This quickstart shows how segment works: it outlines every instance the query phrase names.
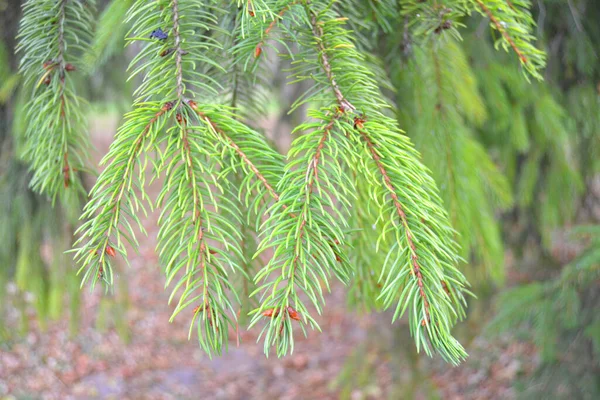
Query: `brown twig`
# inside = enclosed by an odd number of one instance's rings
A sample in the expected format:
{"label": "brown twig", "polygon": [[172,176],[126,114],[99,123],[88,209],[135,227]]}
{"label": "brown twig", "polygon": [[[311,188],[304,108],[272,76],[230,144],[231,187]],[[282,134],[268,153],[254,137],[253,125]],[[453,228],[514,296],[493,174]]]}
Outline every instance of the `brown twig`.
{"label": "brown twig", "polygon": [[257,58],[261,55],[262,51],[262,48],[264,44],[266,39],[265,38],[275,26],[277,24],[278,20],[282,18],[286,11],[287,12],[294,4],[295,6],[296,2],[292,2],[283,8],[278,14],[278,18],[273,19],[269,25],[266,29],[263,36],[263,39],[259,42],[255,48],[255,53],[254,51],[255,58]]}
{"label": "brown twig", "polygon": [[[66,17],[66,13],[65,9],[67,0],[61,0],[59,8],[58,31],[58,54],[55,65],[58,69],[59,78],[61,83],[60,88],[59,100],[60,102],[60,111],[59,115],[63,120],[65,117],[65,102],[64,93],[66,88],[65,75],[65,63],[64,56],[65,52],[64,29],[64,25]],[[64,187],[68,189],[71,179],[71,167],[68,158],[68,141],[63,137],[63,163],[62,167],[63,175]]]}
{"label": "brown twig", "polygon": [[210,124],[214,131],[220,134],[224,138],[240,157],[243,161],[253,172],[262,183],[273,198],[277,201],[281,198],[275,190],[268,182],[264,176],[252,162],[238,145],[233,140],[230,136],[225,133],[215,122],[199,109],[196,102],[189,100],[188,104],[203,120]]}
{"label": "brown twig", "polygon": [[[321,158],[321,153],[326,141],[330,136],[330,131],[336,121],[343,115],[343,111],[339,110],[334,113],[330,121],[325,128],[314,155],[309,163],[309,172],[312,168],[313,173],[310,176],[307,182],[307,198],[310,196],[313,190],[314,183],[318,178],[318,168]],[[298,231],[298,235],[296,239],[296,254],[292,262],[290,274],[290,279],[288,282],[288,286],[294,284],[295,270],[296,269],[300,253],[298,249],[302,242],[305,233],[306,219],[305,215],[307,202],[305,202],[305,206],[300,215],[302,219]],[[293,213],[291,217],[296,217]]]}
{"label": "brown twig", "polygon": [[182,60],[183,52],[181,48],[181,39],[179,29],[179,17],[178,0],[172,0],[173,23],[173,27],[174,47],[176,53],[175,57],[176,67],[177,93],[177,97],[179,101],[179,107],[183,98],[183,94],[184,90],[183,85]]}
{"label": "brown twig", "polygon": [[[204,238],[204,229],[202,225],[201,211],[199,205],[200,200],[198,196],[196,181],[194,174],[194,167],[193,163],[194,159],[192,156],[188,135],[187,124],[187,120],[177,113],[177,121],[181,128],[181,138],[183,145],[183,156],[185,160],[188,182],[193,194],[193,202],[192,219],[193,223],[197,225],[198,233],[197,240],[200,245],[199,250],[200,262],[199,268],[203,275],[203,303],[202,310],[204,313],[209,312],[208,316],[211,317],[210,310],[208,284],[206,265],[207,247]],[[186,283],[186,288],[189,284],[190,274]],[[209,254],[214,254],[212,250],[208,250]]]}
{"label": "brown twig", "polygon": [[317,15],[307,7],[307,11],[311,14],[311,23],[314,36],[317,41],[317,46],[319,50],[322,65],[326,73],[328,79],[331,85],[340,108],[345,112],[348,111],[355,111],[356,109],[343,95],[335,78],[323,41],[324,32],[322,27],[317,20]]}

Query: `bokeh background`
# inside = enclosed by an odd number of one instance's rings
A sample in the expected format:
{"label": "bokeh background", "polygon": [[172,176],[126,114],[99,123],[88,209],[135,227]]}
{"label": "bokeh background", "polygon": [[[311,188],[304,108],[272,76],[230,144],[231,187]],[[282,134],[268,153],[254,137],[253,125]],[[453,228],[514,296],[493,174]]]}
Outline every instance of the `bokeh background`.
{"label": "bokeh background", "polygon": [[[68,253],[80,209],[57,206],[28,190],[28,168],[18,159],[20,132],[23,128],[24,103],[14,50],[21,0],[0,0],[0,399],[436,399],[600,399],[600,60],[600,4],[594,0],[537,0],[531,5],[539,46],[548,52],[548,64],[541,82],[527,80],[513,54],[494,51],[488,21],[476,16],[461,18],[463,42],[450,39],[440,52],[421,51],[435,45],[414,40],[402,18],[363,45],[379,64],[386,93],[397,106],[398,119],[432,169],[457,230],[462,233],[466,272],[477,298],[471,301],[467,320],[456,326],[456,333],[471,357],[457,368],[417,354],[405,323],[390,324],[390,315],[356,306],[355,291],[334,284],[323,315],[317,319],[324,332],[310,332],[306,338],[299,334],[292,356],[265,359],[255,330],[247,331],[242,320],[239,343],[232,341],[225,355],[208,359],[193,337],[188,341],[188,319],[181,317],[168,323],[172,311],[155,251],[157,213],[144,219],[148,237],[140,236],[140,254],[131,253],[130,266],[119,264],[114,291],[107,293],[82,288]],[[113,20],[114,32],[89,60],[96,67],[90,78],[79,83],[89,101],[93,164],[98,167],[128,106],[134,82],[124,83],[126,66],[137,48],[122,48],[127,25]],[[287,109],[306,88],[286,84],[285,69],[289,61],[266,53],[269,90],[260,95],[266,112],[253,122],[283,153],[290,146],[291,131],[305,115],[302,108],[288,116]],[[451,148],[457,176],[451,174],[439,155]],[[354,1],[347,15],[365,15],[358,7],[371,5],[371,1]],[[117,2],[98,0],[99,15]],[[479,181],[468,162],[473,162],[482,170]],[[444,116],[438,112],[442,103],[450,111]],[[434,87],[438,72],[445,81]],[[427,15],[434,25],[439,15]],[[95,177],[85,176],[89,188]]]}

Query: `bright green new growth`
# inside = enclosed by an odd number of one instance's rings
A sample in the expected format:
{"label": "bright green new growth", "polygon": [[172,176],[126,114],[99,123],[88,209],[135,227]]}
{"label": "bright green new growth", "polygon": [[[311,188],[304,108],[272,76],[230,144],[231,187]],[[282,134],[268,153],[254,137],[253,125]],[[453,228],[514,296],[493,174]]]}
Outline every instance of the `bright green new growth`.
{"label": "bright green new growth", "polygon": [[[394,320],[406,314],[417,348],[456,364],[467,355],[451,333],[452,326],[465,315],[468,282],[456,266],[471,246],[476,246],[477,232],[462,240],[451,227],[444,203],[461,234],[476,217],[456,210],[463,187],[438,192],[432,176],[440,177],[444,164],[430,172],[396,122],[393,109],[380,90],[386,86],[382,63],[364,49],[370,24],[390,32],[390,18],[399,18],[398,4],[385,0],[371,6],[369,22],[360,27],[343,17],[353,4],[319,1],[240,1],[237,8],[228,2],[188,0],[131,1],[131,6],[114,3],[101,20],[103,27],[85,61],[90,64],[107,56],[116,43],[105,30],[117,29],[116,18],[126,11],[130,42],[136,42],[138,52],[130,64],[130,78],[138,83],[132,106],[102,164],[106,167],[91,190],[74,252],[85,283],[112,285],[114,279],[112,263],[117,254],[127,259],[126,244],[137,250],[136,229],[145,232],[140,217],[147,207],[160,209],[157,251],[176,304],[173,317],[187,310],[202,347],[210,356],[227,346],[230,330],[238,330],[238,317],[250,295],[258,300],[250,326],[265,323],[261,334],[267,355],[273,345],[280,357],[294,349],[294,328],[318,327],[312,309],[321,315],[332,275],[351,286],[355,301],[380,309],[394,308]],[[460,0],[441,2],[433,6],[415,2],[402,2],[403,16],[420,13],[410,29],[425,37],[449,30],[457,39],[459,23],[444,24],[476,9],[490,18],[504,46],[513,49],[528,72],[537,77],[544,58],[530,43],[530,16],[519,8],[509,12],[502,5]],[[308,89],[291,107],[290,113],[302,106],[309,108],[306,121],[293,130],[303,134],[293,141],[287,163],[249,123],[255,122],[267,86],[263,61],[275,40],[288,52],[292,67],[289,73],[294,83],[308,84]],[[425,110],[440,124],[461,129],[463,118],[480,124],[486,111],[466,103],[467,110],[451,110],[442,116],[437,108]],[[62,170],[41,169],[49,159],[33,149],[30,158],[33,168],[47,175],[45,185],[35,175],[32,185],[58,193],[65,178]],[[47,57],[29,36],[22,36],[23,68],[32,83]],[[75,123],[83,120],[78,109],[65,108],[70,121],[55,147],[63,154],[78,154]],[[485,158],[481,177],[474,184],[473,203],[484,197],[489,186],[498,194],[503,186],[490,160]],[[68,75],[54,74],[46,94],[56,109],[56,92],[68,103],[75,102]],[[446,63],[439,55],[456,56],[452,43],[439,43],[441,50],[427,45],[417,62]],[[447,95],[452,66],[430,67],[431,76],[441,76],[435,93],[448,104],[455,100]],[[49,10],[66,21],[71,8],[87,3],[65,0]],[[147,175],[162,182],[162,189],[155,200],[145,192]],[[467,130],[445,133],[445,139],[470,144]],[[33,117],[30,134],[45,135],[48,128]],[[498,234],[480,229],[487,248],[493,247]],[[24,24],[33,23],[27,17],[41,2],[29,1]],[[497,261],[499,250],[481,256],[485,263]],[[416,81],[409,89],[422,96],[425,83]],[[251,269],[252,259],[264,265],[256,274]],[[410,129],[428,129],[413,120]],[[479,154],[474,143],[466,148]],[[424,150],[426,160],[436,157]],[[434,108],[439,102],[423,101]],[[36,93],[46,87],[37,83]]]}
{"label": "bright green new growth", "polygon": [[289,153],[290,160],[279,186],[281,198],[272,208],[261,250],[272,249],[274,256],[256,278],[266,278],[280,270],[280,279],[267,281],[259,290],[263,290],[262,304],[252,321],[256,324],[265,310],[277,310],[264,330],[266,352],[271,345],[276,345],[280,356],[293,346],[292,323],[288,307],[299,312],[305,323],[316,326],[300,294],[307,296],[319,313],[323,303],[320,279],[327,285],[327,277],[332,270],[342,281],[347,281],[352,270],[343,250],[350,227],[347,223],[356,191],[355,182],[358,176],[366,176],[370,200],[361,207],[374,207],[377,211],[373,224],[383,223],[378,242],[391,242],[380,278],[383,285],[379,296],[385,307],[396,306],[395,319],[408,310],[410,326],[418,346],[430,354],[435,350],[448,360],[456,362],[465,356],[464,350],[450,334],[450,328],[464,313],[464,277],[456,268],[456,246],[434,183],[407,139],[399,130],[395,121],[381,113],[387,108],[369,70],[350,39],[350,32],[343,28],[344,21],[332,8],[312,3],[299,8],[301,24],[295,30],[295,40],[301,47],[292,72],[298,80],[313,79],[315,84],[295,104],[309,103],[324,107],[309,113],[311,120],[295,129],[308,132],[295,140]]}
{"label": "bright green new growth", "polygon": [[[196,1],[176,1],[148,3],[138,0],[129,11],[128,19],[134,22],[130,40],[148,42],[131,63],[132,76],[140,75],[144,79],[135,93],[134,110],[128,115],[103,163],[107,165],[91,193],[92,198],[86,207],[76,257],[81,263],[85,281],[112,283],[113,278],[110,257],[113,247],[126,258],[125,241],[136,247],[132,221],[143,230],[138,215],[144,201],[153,204],[145,192],[145,172],[149,159],[144,157],[150,152],[156,152],[153,162],[153,179],[164,178],[163,189],[155,202],[162,210],[159,220],[158,251],[167,276],[167,285],[174,283],[172,298],[179,297],[173,317],[190,305],[194,306],[192,325],[196,317],[200,343],[207,353],[219,353],[227,341],[229,326],[235,327],[236,312],[233,301],[240,302],[228,275],[241,269],[236,260],[240,253],[240,235],[235,226],[244,217],[232,199],[241,198],[249,209],[259,209],[262,199],[274,193],[272,187],[277,181],[281,156],[268,146],[259,134],[235,119],[235,115],[223,106],[195,102],[194,97],[215,97],[220,89],[211,74],[222,73],[222,67],[213,61],[222,45],[200,32],[219,31],[216,14],[209,6]],[[236,188],[224,177],[239,170],[245,176]],[[149,37],[159,27],[170,35],[166,40]]]}
{"label": "bright green new growth", "polygon": [[24,75],[25,85],[31,92],[31,99],[28,104],[28,121],[24,146],[21,150],[23,159],[30,164],[33,174],[30,184],[35,191],[46,194],[54,200],[60,194],[74,198],[73,192],[85,192],[77,172],[85,169],[86,150],[88,145],[86,117],[84,111],[85,101],[75,93],[73,75],[82,65],[79,61],[80,57],[88,48],[92,35],[92,21],[95,10],[93,1],[42,0],[26,2],[18,38],[20,42],[17,50],[23,54],[19,71]]}

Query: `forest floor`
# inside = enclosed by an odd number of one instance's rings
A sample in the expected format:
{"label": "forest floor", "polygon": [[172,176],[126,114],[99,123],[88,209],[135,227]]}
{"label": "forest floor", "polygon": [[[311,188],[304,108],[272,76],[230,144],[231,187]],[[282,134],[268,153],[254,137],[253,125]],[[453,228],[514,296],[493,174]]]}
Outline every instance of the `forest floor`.
{"label": "forest floor", "polygon": [[[514,397],[513,385],[516,378],[530,373],[538,361],[533,346],[512,338],[490,339],[476,333],[466,346],[471,358],[457,368],[422,356],[414,357],[414,345],[403,324],[390,325],[390,315],[363,315],[348,311],[343,286],[335,286],[328,297],[324,315],[317,319],[323,332],[309,331],[307,339],[298,331],[293,355],[279,359],[274,356],[265,359],[261,342],[257,343],[257,329],[240,331],[241,343],[230,342],[226,354],[211,359],[201,351],[194,335],[188,340],[189,316],[183,313],[172,323],[168,323],[173,307],[167,304],[168,292],[164,290],[164,276],[159,268],[154,250],[156,213],[144,221],[149,236],[141,241],[140,256],[131,256],[130,267],[123,269],[119,278],[126,282],[128,294],[103,297],[99,290],[84,293],[80,326],[76,335],[70,335],[67,317],[52,323],[45,332],[34,328],[28,334],[0,347],[0,399],[339,399],[405,399],[509,399]],[[99,154],[105,154],[110,137],[100,136],[95,138]],[[3,323],[14,324],[16,320],[7,317]],[[120,315],[126,319],[124,324],[118,324]]]}

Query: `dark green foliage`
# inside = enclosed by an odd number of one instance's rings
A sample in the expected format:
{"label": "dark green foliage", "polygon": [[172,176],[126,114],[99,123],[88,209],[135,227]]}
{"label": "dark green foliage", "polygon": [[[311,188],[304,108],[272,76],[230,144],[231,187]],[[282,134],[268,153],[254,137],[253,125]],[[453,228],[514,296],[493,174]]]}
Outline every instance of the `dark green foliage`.
{"label": "dark green foliage", "polygon": [[[80,295],[78,278],[75,278],[73,272],[69,267],[68,257],[63,254],[63,250],[67,248],[72,231],[71,225],[66,223],[76,221],[77,216],[54,207],[41,196],[32,194],[28,189],[28,183],[31,175],[27,173],[26,167],[16,160],[9,160],[2,157],[2,179],[0,179],[0,217],[2,221],[0,228],[0,240],[3,244],[0,251],[0,264],[4,267],[0,268],[0,297],[6,298],[7,283],[14,279],[15,291],[11,297],[13,301],[2,304],[1,311],[4,306],[18,305],[24,298],[26,292],[35,295],[33,304],[40,326],[45,327],[48,320],[53,320],[62,315],[65,304],[65,294],[68,294],[69,303],[77,304]],[[72,328],[75,328],[79,311],[75,306],[70,314]],[[28,324],[24,307],[22,323]]]}
{"label": "dark green foliage", "polygon": [[[539,347],[543,365],[535,374],[536,385],[532,385],[524,391],[523,396],[533,398],[550,392],[558,393],[557,398],[579,398],[590,399],[597,398],[600,394],[597,378],[598,361],[600,360],[600,319],[597,311],[600,306],[600,298],[596,287],[600,274],[600,227],[595,226],[578,228],[575,232],[588,240],[587,249],[579,257],[563,268],[558,276],[547,281],[522,285],[504,292],[499,299],[500,311],[488,328],[489,332],[504,332],[518,327],[532,333],[531,340]],[[565,385],[565,379],[577,379],[578,385]]]}
{"label": "dark green foliage", "polygon": [[488,112],[478,89],[477,81],[462,49],[450,38],[434,41],[432,45],[416,49],[409,63],[401,65],[395,73],[398,92],[407,106],[400,110],[401,119],[411,134],[426,163],[432,170],[437,181],[442,182],[441,193],[450,215],[453,227],[458,231],[457,239],[461,245],[463,258],[468,259],[472,253],[474,266],[469,270],[472,274],[486,272],[499,284],[504,280],[504,251],[499,227],[495,220],[495,214],[499,208],[508,208],[512,202],[511,189],[506,179],[477,139],[475,129],[482,126],[488,118]]}

